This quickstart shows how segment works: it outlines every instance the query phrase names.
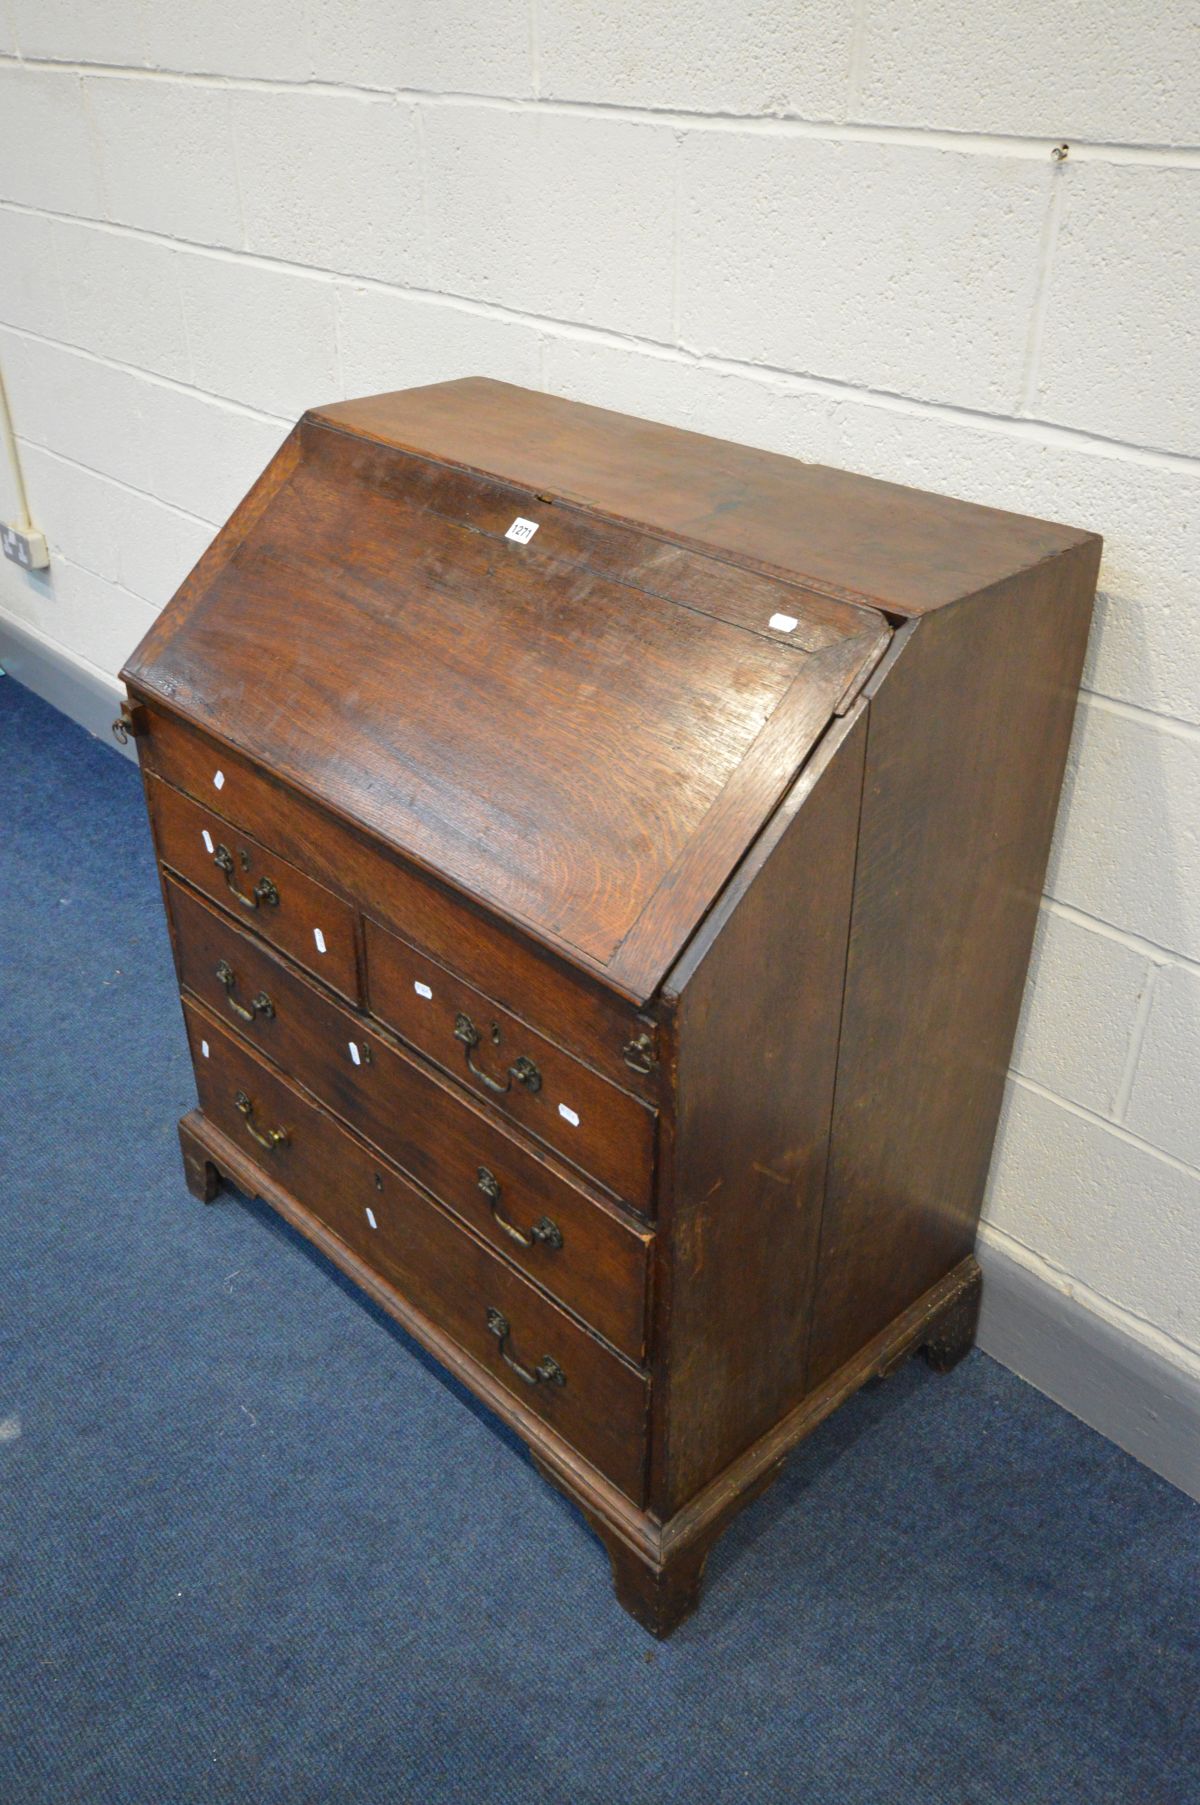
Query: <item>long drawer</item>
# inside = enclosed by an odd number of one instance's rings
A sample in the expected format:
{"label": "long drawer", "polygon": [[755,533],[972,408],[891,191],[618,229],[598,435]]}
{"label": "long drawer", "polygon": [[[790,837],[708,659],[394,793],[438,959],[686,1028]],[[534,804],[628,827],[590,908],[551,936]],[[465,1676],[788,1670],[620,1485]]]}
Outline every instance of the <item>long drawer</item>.
{"label": "long drawer", "polygon": [[434,960],[369,919],[363,924],[370,1010],[475,1093],[640,1210],[651,1209],[657,1121],[655,1111],[567,1053]]}
{"label": "long drawer", "polygon": [[166,892],[181,984],[205,1002],[222,1020],[393,1159],[455,1213],[623,1351],[639,1361],[645,1354],[649,1260],[652,1238],[540,1156],[428,1069],[302,978],[262,944],[170,879]]}
{"label": "long drawer", "polygon": [[264,1171],[576,1449],[636,1503],[643,1501],[649,1380],[609,1350],[492,1252],[230,1034],[198,1004],[184,1000],[202,1111],[224,1133],[247,1148]]}
{"label": "long drawer", "polygon": [[222,748],[191,726],[156,706],[145,710],[138,751],[144,771],[198,801],[238,830],[426,952],[632,1094],[654,1102],[660,1083],[656,1021],[596,981],[529,943],[516,927],[509,927],[380,846],[228,748]]}

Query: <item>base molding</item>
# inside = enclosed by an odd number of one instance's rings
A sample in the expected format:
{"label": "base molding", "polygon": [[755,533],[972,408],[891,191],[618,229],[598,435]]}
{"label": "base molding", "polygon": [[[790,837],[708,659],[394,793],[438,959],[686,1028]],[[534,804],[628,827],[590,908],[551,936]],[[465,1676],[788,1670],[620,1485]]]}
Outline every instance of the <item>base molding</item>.
{"label": "base molding", "polygon": [[984,1299],[977,1343],[985,1352],[1071,1413],[1189,1495],[1200,1500],[1200,1380],[1091,1309],[1078,1296],[1049,1282],[1011,1252],[1000,1238],[989,1234],[986,1224],[981,1228],[978,1254],[985,1277]]}
{"label": "base molding", "polygon": [[117,680],[74,658],[72,654],[0,611],[0,666],[8,675],[92,734],[137,763],[135,746],[118,747],[111,734],[111,723],[120,712],[125,693]]}

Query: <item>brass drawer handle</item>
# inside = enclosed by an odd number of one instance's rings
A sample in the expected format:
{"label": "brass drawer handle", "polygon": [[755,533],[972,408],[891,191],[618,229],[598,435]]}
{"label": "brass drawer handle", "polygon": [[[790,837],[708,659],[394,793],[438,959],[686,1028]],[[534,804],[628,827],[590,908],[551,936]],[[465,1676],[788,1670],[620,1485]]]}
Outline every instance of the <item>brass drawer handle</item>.
{"label": "brass drawer handle", "polygon": [[643,1033],[623,1046],[622,1052],[623,1060],[630,1069],[642,1075],[650,1074],[657,1063],[657,1057],[650,1034]]}
{"label": "brass drawer handle", "polygon": [[235,862],[232,855],[224,844],[218,844],[213,856],[213,863],[224,873],[228,889],[247,908],[258,909],[262,902],[276,907],[279,902],[279,894],[276,885],[267,877],[260,878],[255,885],[252,893],[243,892],[234,881]]}
{"label": "brass drawer handle", "polygon": [[267,1019],[275,1016],[275,1006],[266,991],[260,991],[247,1007],[238,1002],[233,994],[237,981],[236,975],[226,960],[221,960],[215,968],[215,975],[226,991],[226,1001],[231,1011],[245,1022],[252,1023],[260,1012]]}
{"label": "brass drawer handle", "polygon": [[271,1152],[281,1145],[287,1144],[289,1137],[288,1131],[280,1128],[269,1129],[264,1133],[257,1128],[252,1119],[255,1106],[250,1098],[244,1092],[239,1090],[234,1097],[235,1106],[243,1116],[246,1129],[257,1144]]}
{"label": "brass drawer handle", "polygon": [[124,703],[118,718],[111,723],[111,730],[116,740],[123,746],[129,743],[130,739],[139,736],[144,730],[145,711],[138,704]]}
{"label": "brass drawer handle", "polygon": [[[509,1068],[505,1082],[500,1082],[474,1063],[471,1051],[482,1043],[483,1035],[466,1013],[458,1012],[454,1026],[454,1037],[464,1044],[467,1067],[491,1092],[505,1095],[511,1088],[514,1080],[532,1092],[537,1093],[542,1087],[541,1074],[533,1061],[524,1056],[518,1057]],[[499,1045],[500,1029],[493,1022],[491,1034],[492,1044]]]}
{"label": "brass drawer handle", "polygon": [[488,1307],[486,1316],[487,1328],[497,1339],[500,1345],[500,1354],[505,1363],[528,1385],[551,1384],[561,1387],[566,1385],[566,1376],[557,1362],[548,1355],[544,1356],[533,1369],[528,1368],[507,1351],[505,1344],[510,1334],[510,1326],[506,1317],[494,1307]]}
{"label": "brass drawer handle", "polygon": [[505,1217],[500,1208],[502,1189],[500,1183],[488,1168],[482,1165],[478,1168],[477,1187],[489,1201],[493,1218],[504,1233],[524,1248],[531,1248],[536,1242],[558,1251],[563,1245],[563,1235],[554,1220],[544,1216],[532,1225],[527,1235]]}

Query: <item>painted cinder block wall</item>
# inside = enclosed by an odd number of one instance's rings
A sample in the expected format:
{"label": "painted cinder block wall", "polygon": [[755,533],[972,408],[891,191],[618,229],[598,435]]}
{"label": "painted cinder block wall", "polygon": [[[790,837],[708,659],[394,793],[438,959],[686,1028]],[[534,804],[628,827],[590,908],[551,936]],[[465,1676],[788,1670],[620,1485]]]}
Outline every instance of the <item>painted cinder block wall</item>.
{"label": "painted cinder block wall", "polygon": [[1030,1278],[1195,1392],[1200,1383],[1200,466],[1200,13],[1190,0],[1080,0],[966,8],[940,0],[643,0],[633,8],[592,0],[237,0],[0,0],[0,355],[33,514],[54,548],[48,579],[0,563],[0,628],[102,689],[305,405],[477,371],[784,452],[1100,530],[1106,540],[1101,599],[987,1211],[984,1255]]}

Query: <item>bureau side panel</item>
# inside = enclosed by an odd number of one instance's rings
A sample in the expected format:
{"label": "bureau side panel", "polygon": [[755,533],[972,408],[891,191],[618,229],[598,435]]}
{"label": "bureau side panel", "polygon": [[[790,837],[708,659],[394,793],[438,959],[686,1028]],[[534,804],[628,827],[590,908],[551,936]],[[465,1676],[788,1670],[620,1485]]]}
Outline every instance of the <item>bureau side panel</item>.
{"label": "bureau side panel", "polygon": [[654,1504],[665,1516],[687,1501],[804,1396],[808,1314],[823,1195],[865,747],[865,706],[832,730],[675,974],[676,1107],[673,1164],[662,1199],[656,1380],[662,1391],[652,1463]]}
{"label": "bureau side panel", "polygon": [[874,683],[840,1058],[809,1372],[810,1385],[818,1385],[972,1249],[1021,1001],[1085,652],[1099,553],[1096,539],[990,591],[920,621]]}

